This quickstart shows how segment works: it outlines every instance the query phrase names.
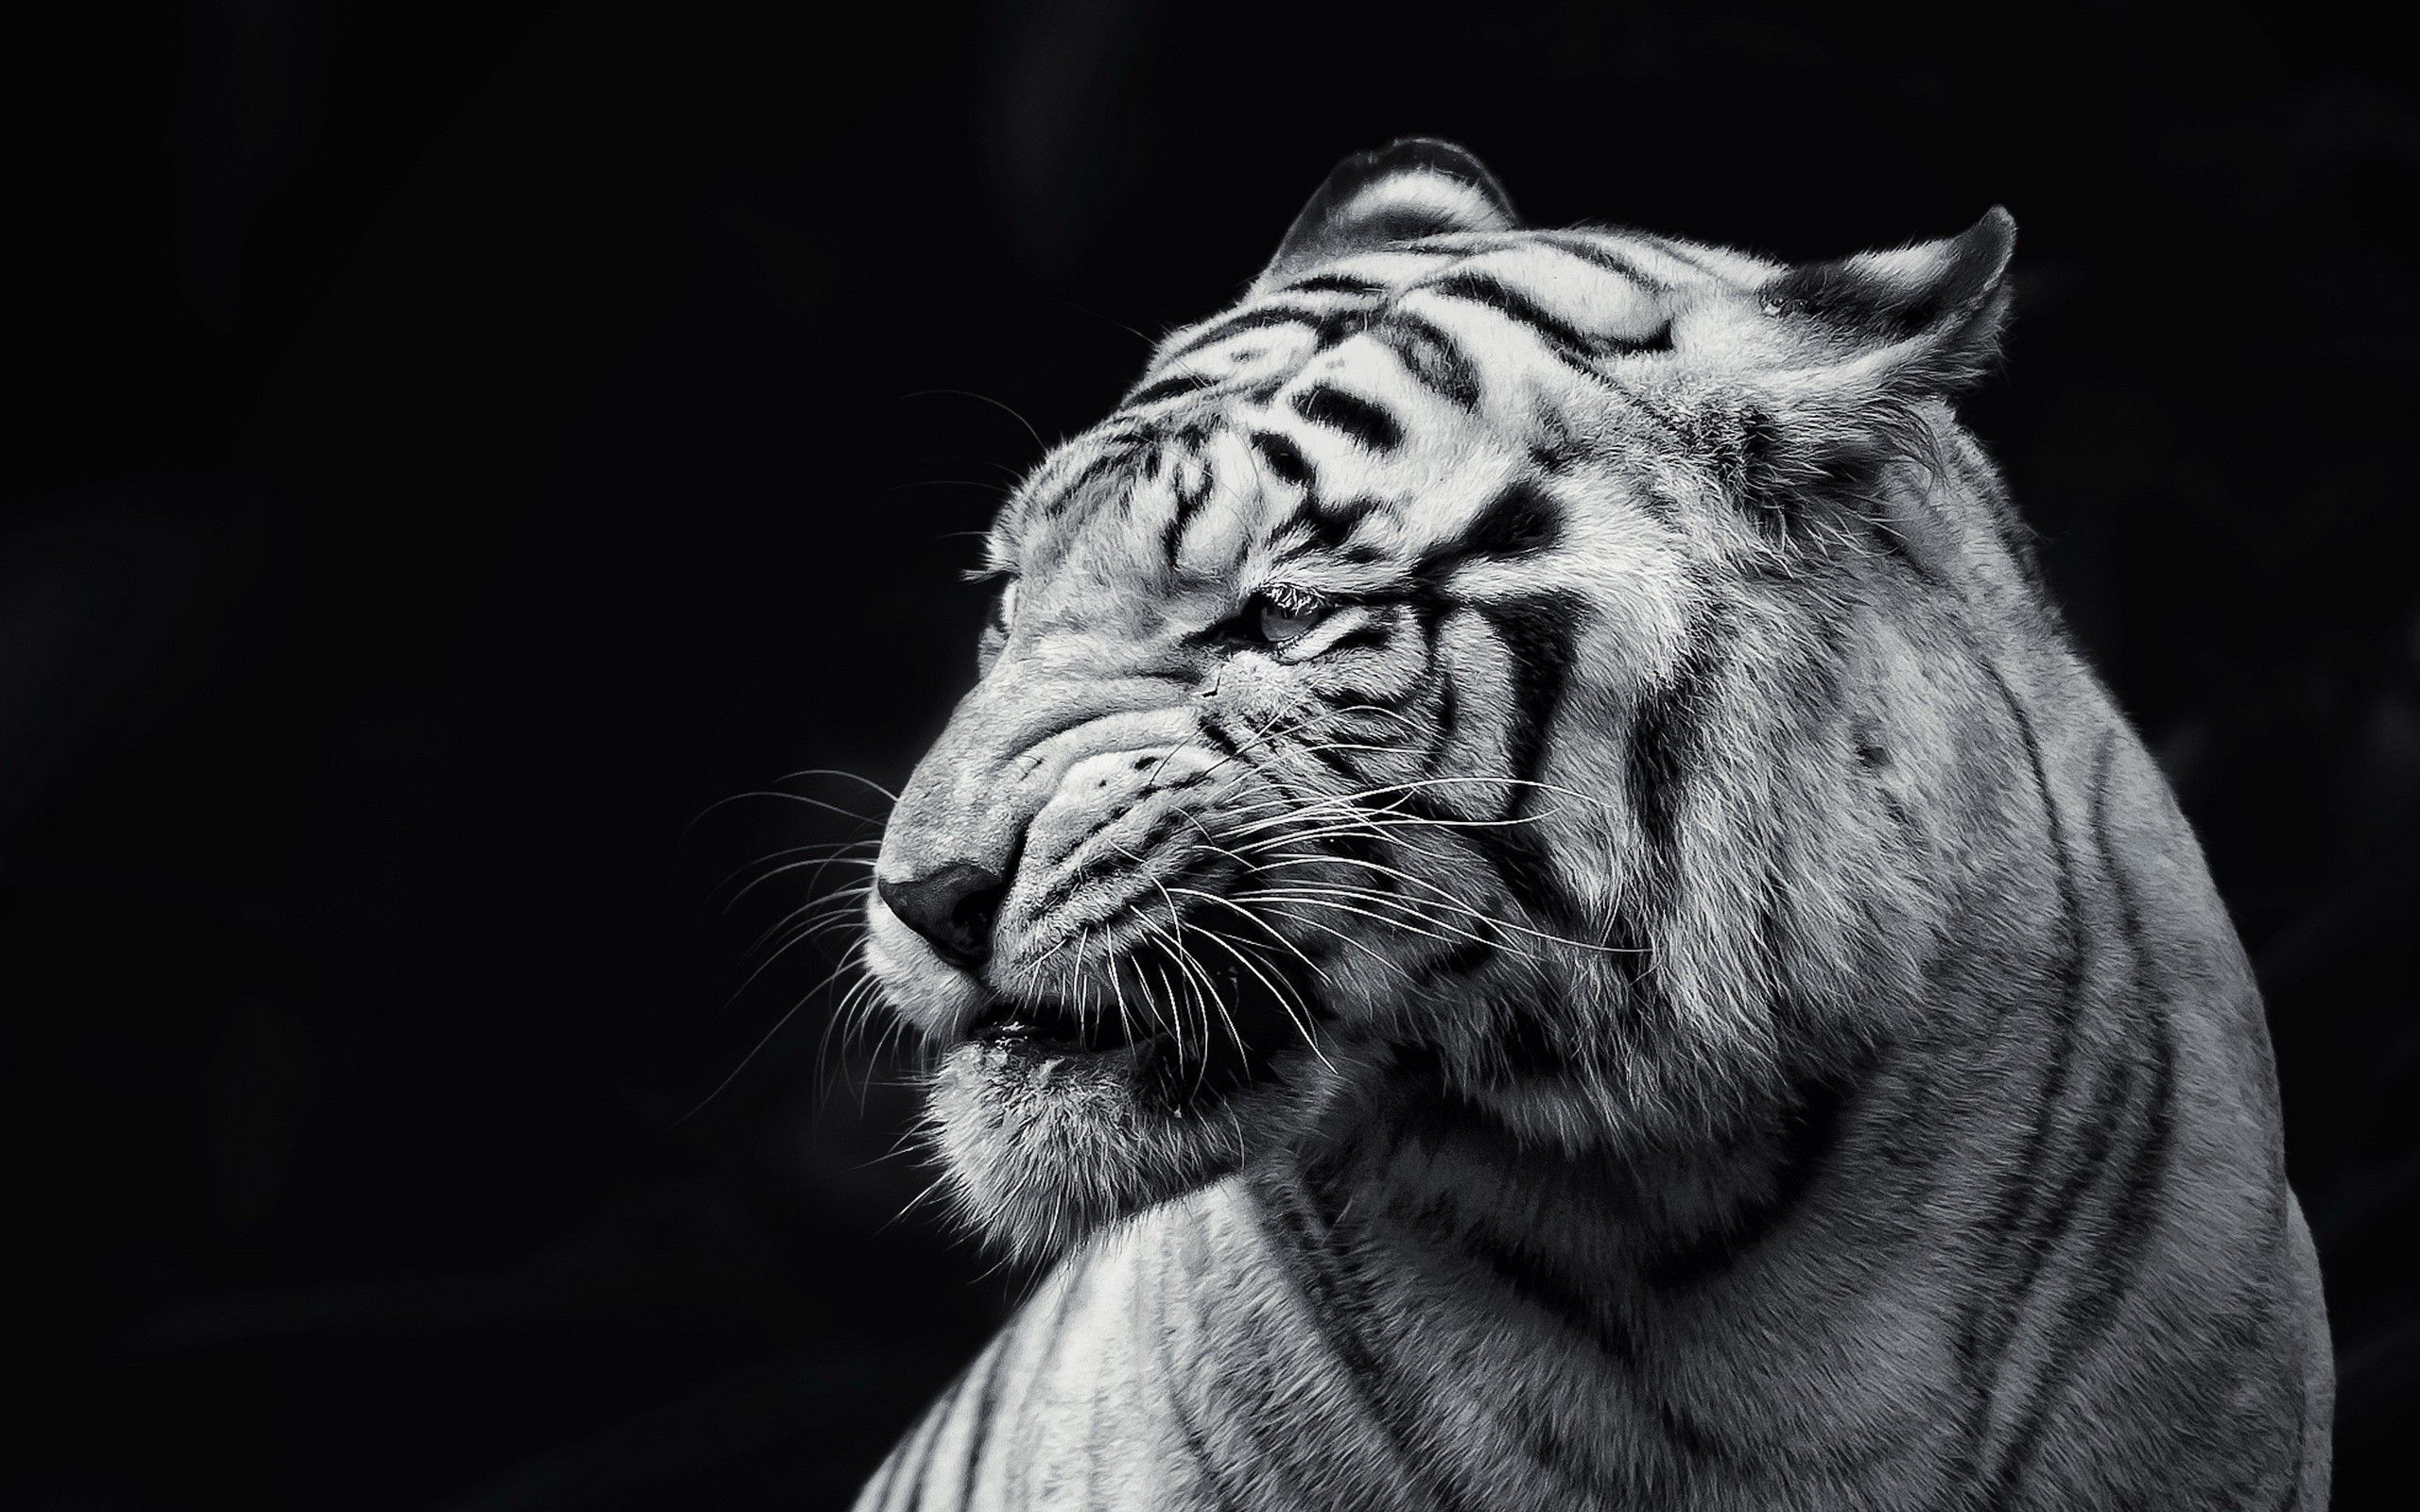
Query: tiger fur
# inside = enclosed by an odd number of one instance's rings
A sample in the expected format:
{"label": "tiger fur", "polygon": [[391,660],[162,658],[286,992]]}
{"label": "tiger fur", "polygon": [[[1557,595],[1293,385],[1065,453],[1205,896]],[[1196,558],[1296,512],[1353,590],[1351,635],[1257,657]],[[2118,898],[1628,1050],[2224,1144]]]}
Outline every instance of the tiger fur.
{"label": "tiger fur", "polygon": [[1950,404],[1996,357],[2014,226],[2002,211],[1947,240],[1803,266],[1632,232],[1522,230],[1494,177],[1458,147],[1416,139],[1340,164],[1239,305],[1168,338],[1117,412],[1045,460],[1003,510],[987,548],[1002,594],[973,689],[899,798],[882,847],[866,955],[891,1005],[933,1050],[928,1129],[959,1211],[1008,1250],[1056,1263],[1033,1297],[901,1442],[860,1496],[861,1508],[2320,1508],[2327,1499],[2332,1368],[2311,1239],[2287,1180],[2262,1002],[2195,841],[2153,762],[2061,626],[1997,474]]}

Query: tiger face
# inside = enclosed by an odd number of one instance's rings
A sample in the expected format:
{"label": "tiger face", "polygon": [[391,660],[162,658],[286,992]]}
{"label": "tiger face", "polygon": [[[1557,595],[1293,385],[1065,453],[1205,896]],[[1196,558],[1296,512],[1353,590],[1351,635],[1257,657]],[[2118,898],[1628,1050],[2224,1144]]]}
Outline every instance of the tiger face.
{"label": "tiger face", "polygon": [[1341,164],[1238,307],[1169,338],[1119,410],[1045,461],[1002,512],[986,547],[997,598],[973,687],[899,798],[878,858],[867,956],[890,1003],[935,1051],[927,1116],[954,1193],[976,1222],[1017,1249],[1042,1250],[1270,1153],[1317,1141],[1321,1120],[1380,1090],[1481,1100],[1536,1137],[1705,1131],[1793,1062],[1854,1041],[1858,982],[1903,972],[1928,920],[1920,857],[1871,751],[1925,738],[1879,709],[1821,699],[1855,655],[1838,628],[1875,576],[1973,556],[1979,524],[1906,508],[1927,406],[1990,355],[2011,230],[1998,213],[1951,241],[1799,269],[1647,236],[1521,231],[1495,179],[1459,148],[1412,141]]}

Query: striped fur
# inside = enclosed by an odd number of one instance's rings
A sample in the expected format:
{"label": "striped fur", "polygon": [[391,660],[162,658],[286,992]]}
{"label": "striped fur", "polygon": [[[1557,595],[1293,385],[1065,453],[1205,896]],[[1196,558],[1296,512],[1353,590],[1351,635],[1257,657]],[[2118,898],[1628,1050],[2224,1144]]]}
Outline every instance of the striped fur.
{"label": "striped fur", "polygon": [[[2048,605],[1998,477],[1949,404],[1996,356],[2013,226],[1999,211],[1947,241],[1799,267],[1636,232],[1523,231],[1495,180],[1458,148],[1417,141],[1341,165],[1241,304],[1168,337],[1119,410],[1044,462],[1003,513],[989,546],[1004,595],[974,689],[903,794],[884,844],[868,954],[895,1008],[934,1049],[929,1131],[966,1219],[1015,1253],[1056,1260],[1042,1291],[897,1447],[860,1507],[2321,1507],[2333,1379],[2310,1239],[2284,1177],[2273,1073],[2258,993],[2196,845],[2156,767]],[[939,911],[919,879],[994,878]]]}

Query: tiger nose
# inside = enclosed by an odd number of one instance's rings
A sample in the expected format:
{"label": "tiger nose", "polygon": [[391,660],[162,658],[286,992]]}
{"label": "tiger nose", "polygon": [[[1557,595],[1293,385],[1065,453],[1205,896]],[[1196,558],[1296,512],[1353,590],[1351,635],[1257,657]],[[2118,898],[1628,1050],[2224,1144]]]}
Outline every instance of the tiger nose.
{"label": "tiger nose", "polygon": [[1000,875],[977,864],[953,861],[919,877],[878,880],[878,889],[885,904],[947,961],[966,971],[981,966],[990,956],[994,919],[1005,885]]}

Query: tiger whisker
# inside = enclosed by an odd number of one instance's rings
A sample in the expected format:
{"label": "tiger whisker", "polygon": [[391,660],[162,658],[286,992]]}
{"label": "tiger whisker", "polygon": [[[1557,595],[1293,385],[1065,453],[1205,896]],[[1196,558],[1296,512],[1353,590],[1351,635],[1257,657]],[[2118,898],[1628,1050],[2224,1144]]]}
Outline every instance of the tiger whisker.
{"label": "tiger whisker", "polygon": [[845,963],[814,989],[791,1005],[731,1071],[697,1104],[674,1121],[672,1127],[677,1127],[686,1123],[709,1105],[739,1076],[765,1048],[812,998],[815,993],[848,968]]}
{"label": "tiger whisker", "polygon": [[735,793],[710,804],[692,818],[683,831],[684,836],[708,816],[730,804],[752,799],[764,799],[795,803],[830,813],[862,824],[879,824],[879,820],[825,800],[776,790],[760,788]]}
{"label": "tiger whisker", "polygon": [[[1324,975],[1321,968],[1293,942],[1285,940],[1282,935],[1270,932],[1273,938],[1293,952],[1303,963],[1305,967],[1316,975]],[[1226,900],[1200,889],[1179,886],[1174,890],[1207,899],[1212,902],[1224,903]],[[1246,917],[1264,931],[1269,930],[1266,921],[1251,915],[1248,911],[1244,911]],[[1213,849],[1224,850],[1214,845]],[[1164,896],[1167,889],[1163,888]],[[1174,906],[1171,902],[1170,905],[1172,910]]]}
{"label": "tiger whisker", "polygon": [[805,926],[793,933],[761,961],[725,1000],[717,1011],[726,1011],[738,1001],[760,977],[792,950],[830,927],[837,927],[836,921],[826,921],[823,925]]}
{"label": "tiger whisker", "polygon": [[834,777],[856,782],[896,804],[899,796],[895,791],[858,773],[843,769],[824,768],[809,768],[787,773],[774,780],[777,783],[813,777]]}
{"label": "tiger whisker", "polygon": [[[1174,958],[1181,968],[1190,967],[1199,970],[1184,941],[1184,922],[1182,913],[1175,903],[1167,887],[1157,877],[1151,877],[1152,884],[1160,892],[1167,910],[1168,927],[1163,931],[1146,915],[1143,922],[1167,936]],[[1205,1011],[1203,1028],[1203,1051],[1206,1059],[1209,1027]],[[1182,1015],[1171,1013],[1180,1028],[1179,1048],[1183,1049],[1181,1036]]]}
{"label": "tiger whisker", "polygon": [[[1327,907],[1357,915],[1411,933],[1441,940],[1449,936],[1496,948],[1504,948],[1502,941],[1490,939],[1443,921],[1415,914],[1420,922],[1433,927],[1425,929],[1417,928],[1399,918],[1378,913],[1299,890],[1264,889],[1236,895],[1238,900],[1268,900]],[[1371,901],[1392,903],[1393,900],[1375,894]]]}
{"label": "tiger whisker", "polygon": [[771,868],[735,892],[724,905],[723,912],[728,914],[755,890],[782,875],[811,867],[816,870],[806,881],[809,887],[818,886],[824,872],[836,867],[861,868],[870,871],[878,864],[873,857],[854,857],[840,851],[821,857],[787,863]]}
{"label": "tiger whisker", "polygon": [[[1180,979],[1196,997],[1196,1006],[1201,1009],[1202,1036],[1202,1056],[1197,1058],[1195,1091],[1200,1091],[1201,1075],[1206,1068],[1211,1026],[1206,1006],[1198,998],[1202,985],[1208,985],[1207,975],[1183,946],[1180,938],[1147,917],[1143,922],[1163,939],[1170,943],[1170,962],[1178,968]],[[1184,1050],[1182,1011],[1171,1011],[1171,1018],[1181,1057]],[[1171,900],[1171,919],[1175,916]]]}
{"label": "tiger whisker", "polygon": [[[1219,934],[1210,933],[1207,937],[1227,951],[1271,992],[1317,1057],[1332,1072],[1336,1069],[1320,1046],[1306,1009],[1300,1007],[1276,982],[1272,980],[1239,949],[1237,943]],[[1240,1036],[1236,1034],[1236,1042],[1239,1051],[1248,1050]]]}
{"label": "tiger whisker", "polygon": [[900,397],[905,400],[937,397],[954,397],[966,399],[989,405],[1003,412],[1017,421],[1033,442],[1038,452],[1046,453],[1050,450],[1031,422],[1020,412],[1004,402],[972,390],[951,387],[937,387],[908,391]]}
{"label": "tiger whisker", "polygon": [[1288,909],[1271,908],[1270,912],[1308,928],[1316,929],[1333,936],[1343,944],[1367,955],[1376,964],[1399,976],[1408,986],[1414,981],[1413,975],[1399,963],[1387,957],[1363,941],[1330,924],[1294,913]]}
{"label": "tiger whisker", "polygon": [[748,949],[751,954],[782,930],[809,914],[838,910],[854,911],[861,907],[872,889],[870,883],[855,885],[812,896],[776,920],[758,935]]}
{"label": "tiger whisker", "polygon": [[[1362,857],[1320,853],[1306,853],[1299,856],[1288,855],[1258,869],[1274,870],[1281,867],[1314,863],[1356,866],[1386,874],[1436,894],[1448,903],[1466,907],[1431,881],[1410,872]],[[1490,919],[1496,926],[1534,936],[1544,942],[1615,954],[1647,954],[1639,947],[1621,947],[1573,938],[1499,919]]]}

